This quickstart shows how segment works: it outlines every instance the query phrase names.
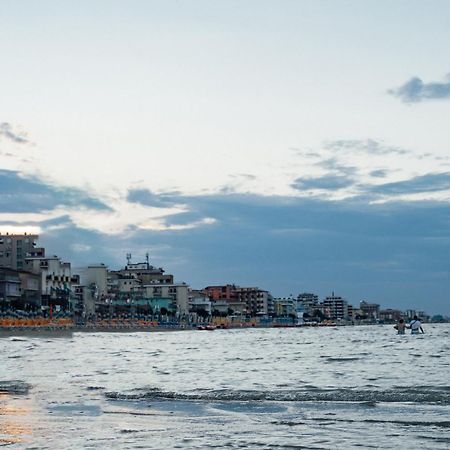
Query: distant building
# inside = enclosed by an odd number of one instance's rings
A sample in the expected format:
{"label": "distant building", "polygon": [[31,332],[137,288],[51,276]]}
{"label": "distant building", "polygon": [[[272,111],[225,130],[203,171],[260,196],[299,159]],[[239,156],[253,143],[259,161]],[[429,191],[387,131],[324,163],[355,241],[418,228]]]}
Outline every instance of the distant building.
{"label": "distant building", "polygon": [[222,285],[208,286],[201,290],[203,294],[209,297],[212,302],[213,309],[221,313],[224,313],[228,311],[232,311],[232,314],[237,314],[239,315],[247,313],[247,303],[240,298],[237,293],[237,289],[240,287],[233,284],[228,284],[226,285]]}
{"label": "distant building", "polygon": [[352,320],[355,316],[355,309],[352,304],[348,304],[347,307],[347,317]]}
{"label": "distant building", "polygon": [[0,307],[10,306],[16,309],[27,310],[40,308],[41,304],[40,281],[40,276],[27,271],[15,270],[7,268],[0,268]]}
{"label": "distant building", "polygon": [[363,316],[367,316],[368,320],[369,319],[375,320],[379,318],[380,305],[375,303],[369,303],[365,301],[361,301],[359,310],[360,309],[363,315]]}
{"label": "distant building", "polygon": [[326,297],[324,301],[323,300],[323,305],[324,309],[329,311],[329,317],[334,320],[337,319],[344,319],[348,317],[348,304],[346,300],[340,296],[336,296],[333,291],[331,296]]}
{"label": "distant building", "polygon": [[39,235],[25,233],[23,234],[8,234],[10,233],[2,234],[0,232],[0,267],[10,268],[16,270],[21,270],[26,269],[25,259],[29,257],[45,257],[45,248],[36,248],[36,243]]}
{"label": "distant building", "polygon": [[20,299],[21,295],[21,283],[19,275],[17,271],[9,268],[2,268],[0,271],[0,308],[5,309],[10,307],[12,303]]}
{"label": "distant building", "polygon": [[32,258],[27,258],[26,264],[30,271],[35,274],[40,274],[41,281],[40,284],[42,303],[45,306],[56,306],[63,309],[69,310],[71,307],[72,289],[71,291],[72,280],[71,265],[69,262],[64,262],[55,255],[51,257],[40,258],[36,257]]}
{"label": "distant building", "polygon": [[107,266],[103,264],[96,265],[90,265],[86,268],[79,269],[80,273],[77,280],[73,278],[72,290],[76,298],[77,312],[81,315],[91,315],[95,313],[95,303],[104,300],[108,295],[108,273]]}
{"label": "distant building", "polygon": [[389,323],[390,322],[396,322],[404,316],[402,312],[402,311],[394,309],[385,309],[379,311],[379,318],[381,321]]}
{"label": "distant building", "polygon": [[262,290],[256,287],[236,287],[236,295],[238,302],[245,303],[246,307],[246,313],[252,316],[263,315],[268,315],[273,309],[273,298],[268,291]]}
{"label": "distant building", "polygon": [[158,268],[151,265],[150,266],[148,254],[146,254],[146,261],[138,263],[131,263],[131,254],[127,254],[127,263],[124,269],[115,272],[123,276],[133,277],[140,280],[144,285],[153,283],[158,284],[170,284],[174,282],[174,278],[173,275],[165,274],[165,270],[162,268]]}
{"label": "distant building", "polygon": [[274,312],[275,316],[281,317],[290,316],[297,316],[296,300],[291,297],[289,298],[273,298],[274,308]]}
{"label": "distant building", "polygon": [[216,300],[237,301],[237,296],[236,291],[237,287],[233,284],[229,284],[225,285],[207,286],[201,291],[212,300]]}
{"label": "distant building", "polygon": [[297,296],[297,302],[301,303],[301,304],[303,308],[304,312],[312,316],[314,315],[314,311],[318,308],[319,303],[319,299],[317,295],[312,293],[302,293]]}
{"label": "distant building", "polygon": [[203,295],[195,296],[189,298],[189,312],[192,313],[203,312],[207,314],[207,315],[211,315],[212,311],[212,308],[211,301],[208,297]]}
{"label": "distant building", "polygon": [[160,284],[152,283],[154,284],[142,285],[142,292],[145,298],[167,298],[171,299],[170,309],[174,312],[184,315],[189,313],[189,286],[185,283]]}

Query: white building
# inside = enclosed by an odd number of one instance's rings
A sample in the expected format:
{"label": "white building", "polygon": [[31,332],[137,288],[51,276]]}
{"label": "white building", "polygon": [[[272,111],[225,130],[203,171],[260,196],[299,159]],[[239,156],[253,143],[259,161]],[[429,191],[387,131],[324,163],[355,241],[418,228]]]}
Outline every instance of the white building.
{"label": "white building", "polygon": [[107,275],[108,273],[107,266],[103,264],[96,265],[91,265],[86,268],[80,269],[80,284],[72,287],[77,297],[82,296],[82,302],[84,305],[84,311],[87,315],[95,313],[95,302],[104,299],[108,295]]}
{"label": "white building", "polygon": [[59,304],[67,308],[69,307],[69,302],[71,291],[72,280],[71,265],[69,262],[63,262],[60,257],[55,256],[40,258],[27,258],[26,263],[27,269],[34,273],[41,275],[41,293],[43,300],[43,304]]}
{"label": "white building", "polygon": [[211,301],[208,297],[204,296],[197,296],[193,297],[190,297],[189,302],[189,308],[190,312],[198,312],[196,311],[202,310],[206,311],[209,315],[211,315],[212,309],[211,305]]}

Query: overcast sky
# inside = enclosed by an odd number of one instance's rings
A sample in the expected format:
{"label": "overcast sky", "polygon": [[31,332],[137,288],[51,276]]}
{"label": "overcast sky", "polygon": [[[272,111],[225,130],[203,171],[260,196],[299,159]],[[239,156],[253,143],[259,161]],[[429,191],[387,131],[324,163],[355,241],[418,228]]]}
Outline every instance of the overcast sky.
{"label": "overcast sky", "polygon": [[151,261],[197,288],[210,284],[234,282],[243,285],[259,285],[279,297],[311,290],[322,297],[334,291],[356,304],[363,299],[394,307],[412,307],[450,314],[450,21],[449,1],[169,1],[4,1],[0,13],[0,231],[37,230],[50,254],[55,253],[77,266],[101,261],[113,267],[124,264],[127,251],[138,262],[149,250]]}

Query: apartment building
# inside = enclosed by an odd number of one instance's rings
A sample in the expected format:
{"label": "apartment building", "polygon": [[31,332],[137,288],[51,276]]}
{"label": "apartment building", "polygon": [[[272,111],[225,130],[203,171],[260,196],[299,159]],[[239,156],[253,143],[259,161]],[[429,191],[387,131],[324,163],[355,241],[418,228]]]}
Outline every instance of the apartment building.
{"label": "apartment building", "polygon": [[10,233],[2,234],[0,232],[0,267],[10,268],[16,270],[22,270],[26,268],[26,258],[33,257],[45,257],[45,249],[36,247],[37,243],[38,235],[25,233],[21,234],[8,234]]}

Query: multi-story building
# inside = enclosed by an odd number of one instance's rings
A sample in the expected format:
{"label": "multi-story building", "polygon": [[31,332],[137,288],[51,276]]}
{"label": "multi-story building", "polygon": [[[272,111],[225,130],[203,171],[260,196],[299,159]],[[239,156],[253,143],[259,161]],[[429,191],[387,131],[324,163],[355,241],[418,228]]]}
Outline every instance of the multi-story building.
{"label": "multi-story building", "polygon": [[355,315],[355,309],[352,304],[348,304],[347,307],[347,316],[350,320],[354,319]]}
{"label": "multi-story building", "polygon": [[297,316],[297,303],[295,299],[291,297],[286,298],[273,298],[274,308],[274,312],[275,316],[281,317],[288,316]]}
{"label": "multi-story building", "polygon": [[20,270],[15,270],[7,268],[0,268],[0,302],[6,302],[10,306],[16,309],[27,310],[33,310],[40,309],[41,303],[40,280],[40,276],[27,271]]}
{"label": "multi-story building", "polygon": [[124,269],[117,271],[113,271],[110,273],[117,273],[123,276],[128,277],[133,277],[141,281],[143,285],[155,283],[156,284],[170,284],[174,282],[174,277],[170,274],[165,274],[165,270],[162,268],[158,268],[151,265],[150,266],[148,254],[146,254],[146,261],[138,263],[131,263],[131,254],[127,254],[127,264]]}
{"label": "multi-story building", "polygon": [[[238,297],[237,290],[239,287],[233,284],[223,285],[209,286],[201,290],[203,294],[209,297],[213,304],[213,309],[222,313],[228,311],[232,311],[232,314],[242,315],[247,313],[247,303]],[[270,300],[269,302],[269,310],[270,308]]]}
{"label": "multi-story building", "polygon": [[236,295],[238,301],[246,304],[246,313],[252,316],[263,315],[267,315],[273,311],[273,298],[268,291],[262,290],[256,287],[236,287],[235,291]]}
{"label": "multi-story building", "polygon": [[328,310],[330,315],[330,318],[334,320],[337,319],[344,319],[348,317],[348,305],[347,301],[343,298],[339,296],[336,296],[333,291],[331,296],[326,297],[323,303],[324,308]]}
{"label": "multi-story building", "polygon": [[226,285],[207,286],[201,291],[212,300],[223,300],[231,302],[232,301],[236,301],[237,297],[236,292],[237,287],[231,283]]}
{"label": "multi-story building", "polygon": [[10,268],[17,270],[22,270],[26,268],[26,258],[33,257],[45,257],[45,248],[36,248],[36,242],[38,238],[38,235],[25,233],[21,234],[11,234],[7,233],[5,234],[0,234],[0,267]]}
{"label": "multi-story building", "polygon": [[211,301],[208,296],[200,295],[198,296],[190,296],[189,301],[189,312],[194,313],[204,313],[208,315],[211,315],[212,311],[212,306]]}
{"label": "multi-story building", "polygon": [[384,310],[380,310],[379,313],[379,319],[385,322],[397,322],[399,319],[403,317],[403,315],[402,311],[393,309],[386,309]]}
{"label": "multi-story building", "polygon": [[72,290],[76,299],[75,304],[77,305],[76,309],[78,314],[88,316],[95,313],[95,303],[98,301],[103,301],[108,295],[108,273],[107,266],[103,264],[99,264],[97,265],[90,265],[86,268],[79,269],[79,275],[72,277]]}
{"label": "multi-story building", "polygon": [[161,284],[152,283],[147,285],[142,285],[142,295],[146,298],[167,298],[171,299],[170,309],[174,312],[183,315],[189,313],[189,286],[185,283],[175,283],[169,284],[165,283]]}
{"label": "multi-story building", "polygon": [[20,299],[21,295],[21,283],[19,275],[17,271],[9,268],[0,268],[0,308],[5,309],[11,306],[11,304]]}
{"label": "multi-story building", "polygon": [[368,319],[375,320],[379,318],[379,315],[380,305],[375,303],[369,303],[365,301],[361,301],[360,304],[360,308],[359,308],[364,316],[367,316]]}
{"label": "multi-story building", "polygon": [[27,258],[26,263],[28,269],[35,274],[40,274],[40,286],[43,306],[55,306],[67,310],[71,307],[72,290],[71,289],[72,281],[71,264],[68,262],[63,262],[60,257],[55,256],[41,258],[37,257],[31,258]]}
{"label": "multi-story building", "polygon": [[313,317],[315,310],[319,309],[318,308],[319,302],[319,299],[317,295],[312,293],[300,293],[297,297],[297,302],[300,303],[303,308],[304,312]]}

